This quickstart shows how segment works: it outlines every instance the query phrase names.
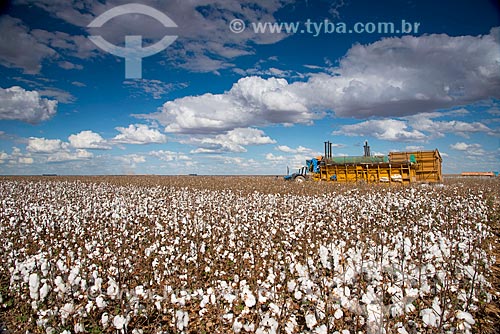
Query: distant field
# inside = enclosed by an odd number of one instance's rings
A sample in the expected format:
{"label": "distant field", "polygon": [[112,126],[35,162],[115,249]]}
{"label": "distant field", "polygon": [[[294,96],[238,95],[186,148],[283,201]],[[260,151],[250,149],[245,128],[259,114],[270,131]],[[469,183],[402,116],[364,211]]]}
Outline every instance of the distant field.
{"label": "distant field", "polygon": [[498,301],[498,231],[500,212],[500,182],[496,179],[449,179],[442,185],[376,186],[305,182],[297,185],[275,177],[137,176],[113,176],[75,177],[47,176],[43,177],[0,177],[0,322],[8,333],[283,333],[494,333],[499,324]]}

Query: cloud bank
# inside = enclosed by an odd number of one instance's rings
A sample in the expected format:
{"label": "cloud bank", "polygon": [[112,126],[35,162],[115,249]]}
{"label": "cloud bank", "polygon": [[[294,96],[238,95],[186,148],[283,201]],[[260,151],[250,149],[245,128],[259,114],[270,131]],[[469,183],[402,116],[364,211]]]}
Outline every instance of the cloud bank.
{"label": "cloud bank", "polygon": [[[439,109],[462,105],[490,98],[500,98],[500,28],[493,28],[488,35],[451,37],[443,34],[386,38],[368,45],[354,45],[341,60],[338,67],[330,68],[327,73],[311,74],[307,81],[298,81],[291,83],[281,78],[244,77],[234,84],[231,89],[221,94],[207,94],[185,97],[166,102],[157,113],[136,115],[140,118],[155,120],[166,127],[164,131],[178,133],[220,133],[234,129],[275,124],[311,124],[314,120],[330,114],[340,117],[358,118],[383,117],[401,117],[434,112]],[[442,130],[453,129],[460,131],[482,131],[486,129],[479,124],[454,124],[436,123]],[[395,139],[403,137],[414,138],[421,136],[418,128],[405,134],[403,124],[399,124],[399,134],[386,134],[380,136]]]}

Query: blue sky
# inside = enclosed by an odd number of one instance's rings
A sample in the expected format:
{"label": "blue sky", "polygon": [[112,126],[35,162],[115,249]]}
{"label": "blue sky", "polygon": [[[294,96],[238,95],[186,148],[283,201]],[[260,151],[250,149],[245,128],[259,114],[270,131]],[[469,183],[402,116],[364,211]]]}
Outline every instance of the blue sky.
{"label": "blue sky", "polygon": [[[334,143],[333,155],[361,155],[363,142],[368,139],[373,153],[380,154],[396,151],[439,149],[443,157],[444,173],[500,170],[500,9],[495,1],[285,1],[134,1],[167,15],[178,27],[166,27],[156,19],[143,14],[125,14],[111,19],[99,28],[88,28],[89,24],[103,13],[131,2],[117,0],[91,1],[16,0],[2,3],[0,24],[0,174],[189,174],[284,174],[286,166],[299,167],[306,158],[321,154],[326,139]],[[142,78],[125,78],[125,59],[101,49],[88,38],[99,34],[111,44],[124,47],[125,36],[141,35],[144,46],[153,45],[167,35],[178,37],[167,48],[142,60]],[[245,30],[236,32],[229,29],[237,27],[234,20],[242,20]],[[393,31],[376,31],[386,23],[393,23]],[[403,19],[413,30],[401,32]],[[255,31],[259,24],[268,30]],[[298,28],[286,31],[285,24]]]}

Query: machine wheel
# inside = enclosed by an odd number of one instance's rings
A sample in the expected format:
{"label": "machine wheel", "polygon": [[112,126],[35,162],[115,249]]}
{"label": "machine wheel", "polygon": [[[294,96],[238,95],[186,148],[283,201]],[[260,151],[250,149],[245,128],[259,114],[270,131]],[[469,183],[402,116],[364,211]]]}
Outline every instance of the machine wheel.
{"label": "machine wheel", "polygon": [[299,175],[295,177],[294,181],[298,183],[301,183],[305,181],[305,177],[300,175]]}

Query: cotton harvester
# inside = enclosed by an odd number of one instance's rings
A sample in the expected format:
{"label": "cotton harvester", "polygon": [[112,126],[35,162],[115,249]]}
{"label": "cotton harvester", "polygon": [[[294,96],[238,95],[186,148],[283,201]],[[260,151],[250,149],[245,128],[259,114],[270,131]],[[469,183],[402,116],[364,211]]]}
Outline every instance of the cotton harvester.
{"label": "cotton harvester", "polygon": [[402,152],[392,152],[387,156],[372,156],[367,142],[364,143],[364,156],[348,156],[336,157],[332,156],[332,142],[326,141],[324,148],[324,155],[316,157],[306,161],[306,166],[301,167],[297,172],[284,176],[285,180],[289,180],[300,182],[307,180],[337,182],[353,182],[380,183],[400,183],[407,184],[417,182],[433,183],[442,182],[442,171],[441,169],[442,159],[438,150],[428,151]]}

